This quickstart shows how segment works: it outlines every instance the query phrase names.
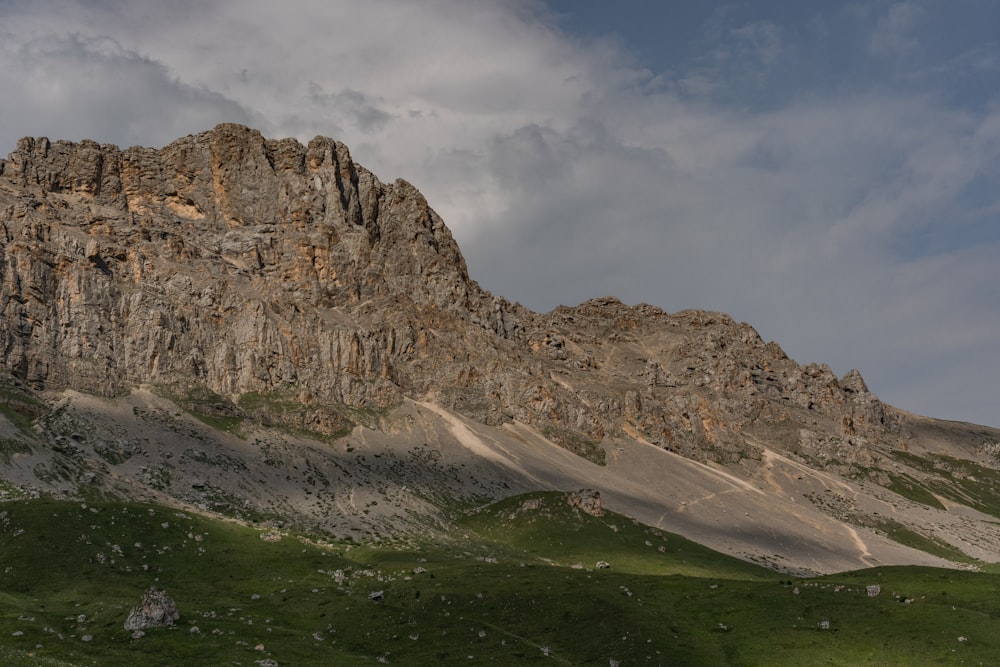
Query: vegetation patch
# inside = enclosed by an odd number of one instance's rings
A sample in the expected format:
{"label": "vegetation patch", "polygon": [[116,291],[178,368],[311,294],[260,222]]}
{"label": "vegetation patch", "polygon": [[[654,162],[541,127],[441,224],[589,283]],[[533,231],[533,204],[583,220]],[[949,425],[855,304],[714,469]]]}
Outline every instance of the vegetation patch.
{"label": "vegetation patch", "polygon": [[239,436],[244,417],[234,403],[227,398],[214,392],[203,385],[191,383],[187,384],[162,385],[157,388],[158,393],[191,415],[214,429]]}
{"label": "vegetation patch", "polygon": [[22,439],[18,438],[0,438],[0,461],[9,465],[13,456],[17,454],[27,454],[32,451],[30,445]]}
{"label": "vegetation patch", "polygon": [[[373,430],[379,430],[382,419],[386,416],[390,409],[389,407],[362,407],[352,406],[345,404],[335,404],[331,407],[342,415],[342,417],[351,425],[357,424]],[[351,429],[348,429],[344,435],[347,435]]]}
{"label": "vegetation patch", "polygon": [[297,398],[294,389],[264,393],[251,392],[241,395],[236,404],[246,416],[262,426],[278,429],[290,434],[324,442],[335,440],[349,435],[355,423],[345,415],[345,411],[338,406],[328,406],[304,401]]}
{"label": "vegetation patch", "polygon": [[910,475],[887,473],[890,483],[885,487],[899,495],[918,503],[939,509],[945,509],[944,505],[938,499],[925,485]]}
{"label": "vegetation patch", "polygon": [[0,380],[0,413],[25,434],[30,437],[32,433],[32,427],[35,420],[45,414],[48,410],[47,406],[41,401],[33,396],[30,392],[15,385],[14,381],[9,377]]}
{"label": "vegetation patch", "polygon": [[275,429],[296,436],[327,442],[343,437],[351,432],[354,422],[345,415],[347,410],[340,406],[328,406],[303,402],[296,397],[294,388],[272,392],[248,392],[240,396],[236,402],[209,389],[202,384],[169,384],[157,387],[157,392],[186,412],[216,430],[242,437],[246,434],[246,425],[253,424]]}
{"label": "vegetation patch", "polygon": [[9,482],[4,480],[0,480],[0,500],[6,501],[7,500],[21,499],[30,496],[31,494],[15,484]]}
{"label": "vegetation patch", "polygon": [[545,437],[571,452],[591,462],[602,466],[606,465],[606,452],[600,444],[586,439],[577,433],[566,429],[560,429],[552,427],[547,427],[542,430]]}
{"label": "vegetation patch", "polygon": [[509,498],[467,514],[460,523],[475,533],[479,544],[495,545],[495,549],[517,559],[528,559],[565,567],[578,565],[593,571],[600,560],[609,563],[615,571],[640,574],[703,576],[767,581],[777,575],[756,565],[714,551],[680,536],[647,526],[622,515],[602,510],[600,516],[593,516],[569,503],[571,494],[555,492],[537,492]]}
{"label": "vegetation patch", "polygon": [[942,540],[921,533],[897,521],[884,517],[878,517],[874,520],[867,522],[869,526],[882,531],[891,539],[896,542],[945,559],[956,563],[973,563],[977,561],[955,547]]}
{"label": "vegetation patch", "polygon": [[[153,504],[24,500],[0,504],[0,662],[6,665],[76,666],[153,664],[188,665],[330,665],[334,664],[459,665],[589,665],[680,664],[695,667],[713,665],[853,665],[992,664],[1000,649],[998,634],[1000,575],[913,567],[891,567],[799,580],[721,554],[608,511],[595,516],[569,504],[567,494],[543,493],[514,497],[467,514],[449,541],[398,546],[316,541],[272,529],[263,531]],[[150,587],[167,592],[181,615],[173,627],[145,629],[141,636],[123,628],[126,618]]]}
{"label": "vegetation patch", "polygon": [[927,474],[928,478],[924,483],[925,487],[939,496],[974,508],[988,514],[1000,518],[1000,471],[982,466],[970,461],[958,459],[944,455],[929,455],[922,457],[906,452],[893,452],[894,457],[910,466]]}

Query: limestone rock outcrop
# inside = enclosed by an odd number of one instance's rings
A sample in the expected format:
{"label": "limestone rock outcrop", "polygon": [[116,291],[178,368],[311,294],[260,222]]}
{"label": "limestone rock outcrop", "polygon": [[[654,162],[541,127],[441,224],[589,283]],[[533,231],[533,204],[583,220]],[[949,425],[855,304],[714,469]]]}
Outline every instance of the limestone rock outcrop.
{"label": "limestone rock outcrop", "polygon": [[579,491],[571,493],[567,496],[567,501],[570,506],[578,509],[592,516],[599,517],[603,515],[600,492],[592,489],[584,489]]}
{"label": "limestone rock outcrop", "polygon": [[[648,304],[628,305],[608,296],[538,314],[486,291],[473,281],[446,225],[410,183],[381,183],[332,138],[268,140],[246,126],[222,125],[156,149],[24,138],[0,166],[0,474],[20,493],[79,495],[82,488],[266,523],[271,538],[285,527],[353,539],[450,534],[454,508],[539,490],[598,489],[565,496],[583,512],[619,511],[737,556],[800,573],[853,569],[877,563],[943,564],[942,558],[900,545],[881,533],[888,513],[900,523],[979,559],[995,558],[1000,532],[975,498],[998,465],[1000,431],[913,416],[879,402],[856,370],[838,378],[826,364],[799,364],[749,326],[720,313],[692,310],[670,313]],[[128,623],[176,619],[176,607],[153,590]],[[539,511],[543,499],[532,495],[516,512]]]}
{"label": "limestone rock outcrop", "polygon": [[749,327],[717,312],[688,311],[672,314],[644,304],[631,307],[609,297],[539,315],[493,295],[471,280],[453,235],[421,194],[405,180],[386,185],[355,162],[344,144],[319,136],[304,146],[292,139],[269,140],[247,127],[226,124],[157,149],[25,138],[0,166],[0,362],[16,380],[35,390],[73,389],[107,395],[122,394],[139,385],[203,388],[220,397],[224,415],[244,396],[291,396],[309,412],[295,423],[333,432],[345,426],[330,405],[364,409],[398,405],[404,398],[427,399],[486,423],[524,422],[578,454],[600,463],[614,438],[634,437],[693,458],[729,462],[759,458],[759,441],[778,441],[799,454],[849,463],[870,460],[873,442],[894,445],[905,436],[893,412],[871,395],[856,370],[838,380],[827,366],[799,365]]}
{"label": "limestone rock outcrop", "polygon": [[166,591],[157,590],[152,587],[145,592],[139,605],[131,610],[124,624],[124,629],[130,631],[139,631],[151,628],[170,627],[180,618],[175,602],[167,595]]}

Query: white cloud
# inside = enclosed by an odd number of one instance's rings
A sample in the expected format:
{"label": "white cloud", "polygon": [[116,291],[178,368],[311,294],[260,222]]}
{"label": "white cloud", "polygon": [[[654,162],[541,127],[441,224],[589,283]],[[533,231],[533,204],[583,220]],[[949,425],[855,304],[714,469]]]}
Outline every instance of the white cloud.
{"label": "white cloud", "polygon": [[731,36],[736,38],[743,48],[747,55],[765,65],[770,65],[776,62],[783,52],[783,46],[780,35],[780,27],[772,22],[750,22],[730,31]]}
{"label": "white cloud", "polygon": [[217,92],[191,86],[171,77],[164,66],[122,46],[111,37],[68,34],[38,36],[20,44],[7,40],[0,49],[4,65],[0,70],[0,89],[17,93],[5,95],[0,114],[0,130],[7,145],[12,149],[16,137],[49,135],[53,138],[90,138],[127,144],[148,143],[150,137],[163,141],[196,131],[226,119],[249,123],[254,121],[253,113]]}
{"label": "white cloud", "polygon": [[[934,95],[814,91],[780,107],[753,112],[715,106],[703,94],[728,86],[727,77],[767,69],[787,53],[777,23],[718,20],[719,47],[743,55],[745,69],[695,68],[661,80],[636,67],[611,41],[580,42],[549,27],[533,2],[470,3],[457,0],[349,2],[111,2],[95,5],[53,0],[22,0],[4,5],[6,38],[0,43],[0,88],[18,93],[0,98],[0,144],[11,147],[22,134],[157,145],[224,120],[246,121],[271,136],[333,135],[351,146],[354,156],[386,181],[401,176],[420,187],[456,233],[474,275],[489,289],[540,309],[606,294],[675,308],[720,308],[752,323],[802,361],[829,361],[839,373],[857,365],[881,397],[917,411],[987,420],[984,397],[1000,398],[985,369],[1000,377],[1000,322],[991,286],[1000,281],[994,253],[960,244],[917,252],[910,241],[933,229],[947,234],[973,214],[961,202],[962,190],[1000,163],[1000,112],[974,114],[944,106]],[[900,52],[921,16],[912,3],[897,3],[883,15],[871,48]],[[976,203],[976,216],[1000,204],[997,196]],[[959,392],[963,373],[979,384]]]}
{"label": "white cloud", "polygon": [[919,45],[919,41],[915,31],[926,12],[919,4],[913,0],[893,3],[879,19],[876,26],[869,39],[868,47],[870,52],[880,55],[903,56],[915,50]]}

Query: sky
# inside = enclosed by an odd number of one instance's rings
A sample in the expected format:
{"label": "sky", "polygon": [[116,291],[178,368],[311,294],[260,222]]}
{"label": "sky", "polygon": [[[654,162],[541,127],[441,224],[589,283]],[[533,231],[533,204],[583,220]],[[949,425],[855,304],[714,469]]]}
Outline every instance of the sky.
{"label": "sky", "polygon": [[347,143],[355,159],[387,182],[403,177],[418,187],[451,227],[475,279],[486,289],[539,311],[607,295],[672,311],[693,308],[723,311],[751,325],[801,363],[827,363],[839,376],[856,367],[879,398],[906,411],[1000,427],[1000,31],[1000,4],[989,0],[759,0],[739,2],[704,0],[235,0],[0,0],[0,155],[7,155],[23,135],[158,147],[221,122],[247,123],[271,138],[330,136]]}

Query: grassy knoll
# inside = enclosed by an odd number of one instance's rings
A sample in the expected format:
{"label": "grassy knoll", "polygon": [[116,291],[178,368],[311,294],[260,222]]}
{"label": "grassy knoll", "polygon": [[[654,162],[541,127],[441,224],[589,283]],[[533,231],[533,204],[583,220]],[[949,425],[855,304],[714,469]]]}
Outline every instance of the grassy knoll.
{"label": "grassy knoll", "polygon": [[[344,544],[324,544],[287,534],[278,542],[261,540],[261,531],[155,505],[70,503],[41,499],[0,503],[0,663],[7,665],[432,665],[610,665],[814,665],[992,664],[1000,651],[1000,638],[994,630],[1000,617],[1000,575],[924,568],[888,568],[796,581],[610,513],[595,518],[568,506],[562,494],[535,494],[510,499],[469,514],[449,544],[427,544],[406,550]],[[176,600],[182,618],[174,628],[151,630],[136,640],[121,625],[148,586],[163,588]],[[865,585],[880,584],[880,596],[867,597]]]}

